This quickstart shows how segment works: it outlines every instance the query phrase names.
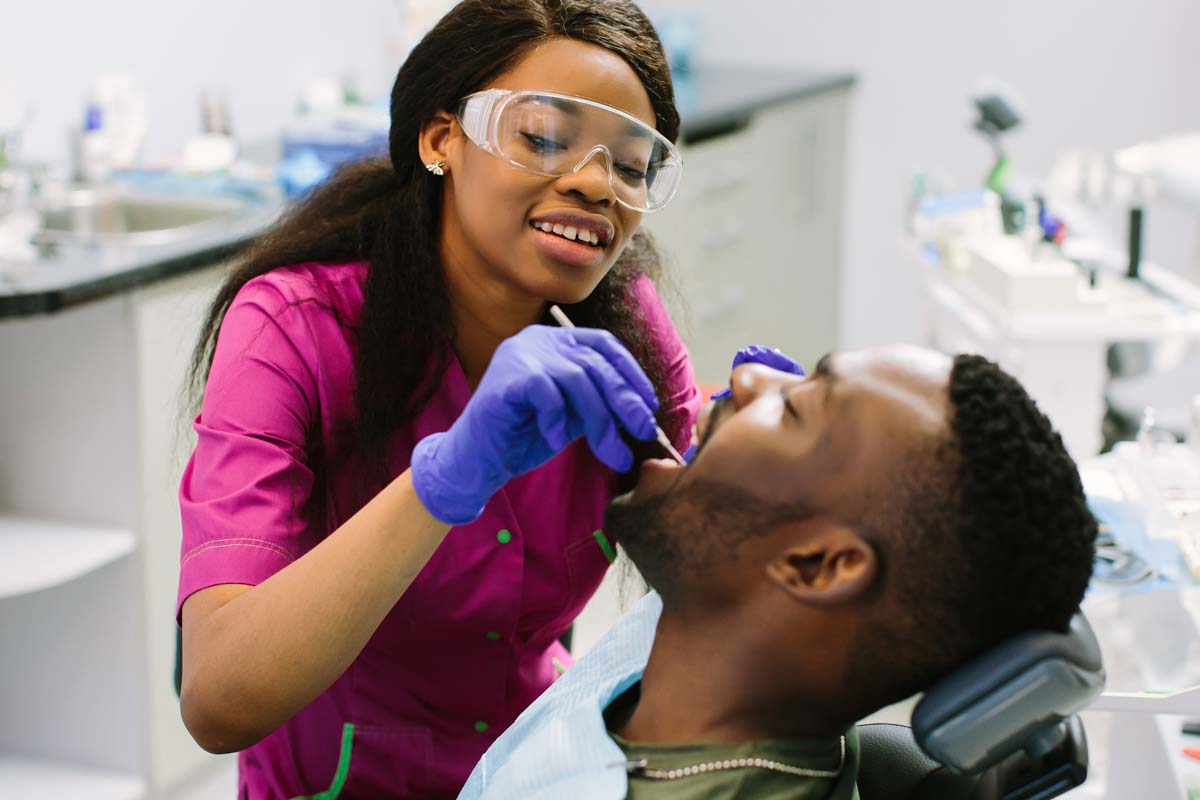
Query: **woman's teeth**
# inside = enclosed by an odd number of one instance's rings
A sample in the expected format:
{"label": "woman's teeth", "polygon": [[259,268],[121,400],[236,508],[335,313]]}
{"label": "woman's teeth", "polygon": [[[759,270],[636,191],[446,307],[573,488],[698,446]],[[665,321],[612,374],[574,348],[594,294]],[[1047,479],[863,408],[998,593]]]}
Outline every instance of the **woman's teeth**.
{"label": "woman's teeth", "polygon": [[547,222],[533,222],[532,226],[547,233],[551,233],[573,241],[577,241],[594,246],[599,245],[600,240],[599,235],[595,232],[561,224],[554,224]]}

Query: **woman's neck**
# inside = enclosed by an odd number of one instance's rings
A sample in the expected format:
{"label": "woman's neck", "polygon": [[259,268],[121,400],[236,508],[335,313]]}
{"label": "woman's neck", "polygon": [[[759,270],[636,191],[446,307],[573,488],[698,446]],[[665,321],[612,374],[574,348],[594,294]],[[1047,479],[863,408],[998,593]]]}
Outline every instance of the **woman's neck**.
{"label": "woman's neck", "polygon": [[500,343],[526,327],[539,321],[544,313],[545,301],[521,292],[512,285],[487,274],[484,268],[467,266],[449,254],[443,253],[443,269],[456,333],[453,347],[471,389],[476,387]]}

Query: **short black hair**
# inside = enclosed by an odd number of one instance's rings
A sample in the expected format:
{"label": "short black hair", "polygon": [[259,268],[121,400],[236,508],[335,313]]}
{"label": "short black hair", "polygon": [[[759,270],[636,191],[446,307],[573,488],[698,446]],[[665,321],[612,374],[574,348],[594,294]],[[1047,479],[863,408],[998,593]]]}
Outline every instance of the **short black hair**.
{"label": "short black hair", "polygon": [[988,359],[975,355],[957,355],[949,378],[950,435],[930,446],[914,468],[890,479],[881,494],[886,499],[864,527],[879,549],[890,604],[885,613],[893,621],[863,633],[847,676],[850,688],[868,693],[872,707],[883,706],[925,689],[965,661],[1023,630],[1036,629],[1065,630],[1082,599],[1091,576],[1097,524],[1087,505],[1076,466],[1058,434],[1019,382]]}

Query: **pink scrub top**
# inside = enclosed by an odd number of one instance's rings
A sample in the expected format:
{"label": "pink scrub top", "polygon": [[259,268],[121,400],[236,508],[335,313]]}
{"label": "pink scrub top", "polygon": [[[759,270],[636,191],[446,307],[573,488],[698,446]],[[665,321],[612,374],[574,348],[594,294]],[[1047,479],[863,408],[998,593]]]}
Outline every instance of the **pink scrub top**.
{"label": "pink scrub top", "polygon": [[[610,563],[611,549],[602,531],[604,507],[615,492],[616,474],[595,459],[581,440],[541,467],[512,481],[493,497],[476,523],[454,527],[345,673],[312,703],[261,742],[239,754],[239,798],[258,800],[318,795],[322,798],[454,797],[485,749],[572,661],[558,640],[596,589]],[[365,263],[284,267],[248,282],[238,293],[222,324],[201,412],[194,423],[198,440],[179,489],[183,532],[177,614],[190,594],[216,584],[258,584],[309,551],[355,512],[362,501],[347,464],[345,431],[354,417],[355,326],[362,305]],[[701,403],[687,355],[649,279],[642,277],[634,290],[666,369],[672,430],[688,431]],[[392,475],[408,468],[413,445],[428,434],[449,429],[472,393],[457,360],[452,358],[429,405],[389,442],[388,463]]]}

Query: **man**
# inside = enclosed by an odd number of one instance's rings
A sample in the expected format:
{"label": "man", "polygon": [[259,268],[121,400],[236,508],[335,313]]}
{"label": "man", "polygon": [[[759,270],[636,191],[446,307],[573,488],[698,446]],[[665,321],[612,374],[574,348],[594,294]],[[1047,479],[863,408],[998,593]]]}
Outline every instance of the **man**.
{"label": "man", "polygon": [[706,408],[698,425],[699,449],[686,469],[655,460],[644,465],[635,491],[612,502],[605,526],[658,593],[647,596],[497,741],[477,766],[460,797],[658,798],[663,797],[856,798],[857,720],[926,688],[967,660],[1025,629],[1065,629],[1089,581],[1096,524],[1086,505],[1075,466],[1048,421],[1016,381],[985,359],[901,347],[826,356],[808,378],[751,362],[733,370],[729,395]]}

